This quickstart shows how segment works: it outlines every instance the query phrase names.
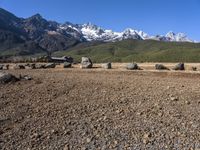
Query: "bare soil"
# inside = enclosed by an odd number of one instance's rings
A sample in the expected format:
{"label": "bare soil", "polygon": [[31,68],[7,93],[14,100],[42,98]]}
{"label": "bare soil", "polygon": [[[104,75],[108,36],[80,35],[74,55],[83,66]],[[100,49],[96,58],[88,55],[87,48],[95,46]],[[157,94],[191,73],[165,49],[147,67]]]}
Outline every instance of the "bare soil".
{"label": "bare soil", "polygon": [[53,150],[57,149],[61,150],[112,149],[125,149],[136,150],[140,149],[161,150],[169,149],[184,150],[200,150],[200,73],[165,71],[127,71],[124,69],[113,69],[109,70],[99,69],[97,64],[97,68],[91,69],[81,69],[76,66],[70,69],[63,69],[60,65],[57,69],[34,70],[27,69],[23,70],[9,70],[7,71],[17,76],[22,75],[29,75],[34,79],[30,81],[21,81],[4,85],[0,85],[0,149],[11,150],[19,149],[20,150],[44,149]]}

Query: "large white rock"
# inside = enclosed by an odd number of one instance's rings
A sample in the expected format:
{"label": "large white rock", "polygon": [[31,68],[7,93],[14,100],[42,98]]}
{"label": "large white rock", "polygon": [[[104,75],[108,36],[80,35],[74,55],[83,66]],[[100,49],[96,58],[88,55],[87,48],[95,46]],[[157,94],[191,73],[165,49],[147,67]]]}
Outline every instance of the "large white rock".
{"label": "large white rock", "polygon": [[93,64],[90,58],[86,57],[82,57],[81,66],[81,68],[92,68]]}

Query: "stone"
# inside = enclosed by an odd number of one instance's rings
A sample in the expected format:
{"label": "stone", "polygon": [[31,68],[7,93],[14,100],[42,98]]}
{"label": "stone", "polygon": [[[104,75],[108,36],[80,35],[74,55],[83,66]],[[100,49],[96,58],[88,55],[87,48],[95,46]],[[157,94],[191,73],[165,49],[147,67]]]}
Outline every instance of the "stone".
{"label": "stone", "polygon": [[86,57],[82,57],[81,66],[81,68],[92,68],[93,64],[90,58]]}
{"label": "stone", "polygon": [[49,63],[45,65],[45,68],[55,68],[56,67],[55,63]]}
{"label": "stone", "polygon": [[169,70],[169,68],[168,68],[162,64],[156,64],[155,67],[156,70]]}
{"label": "stone", "polygon": [[178,101],[178,98],[173,96],[170,97],[171,101]]}
{"label": "stone", "polygon": [[190,101],[185,101],[185,104],[190,105]]}
{"label": "stone", "polygon": [[35,64],[35,69],[45,69],[45,64]]}
{"label": "stone", "polygon": [[30,65],[31,64],[27,63],[23,65],[26,67],[30,67]]}
{"label": "stone", "polygon": [[192,68],[192,71],[197,71],[197,67],[192,66],[191,70]]}
{"label": "stone", "polygon": [[88,138],[86,139],[87,143],[90,143],[92,141],[90,140],[92,139]]}
{"label": "stone", "polygon": [[68,62],[64,62],[64,68],[71,68],[72,66],[72,64]]}
{"label": "stone", "polygon": [[184,63],[181,63],[177,64],[174,68],[173,66],[173,70],[185,70],[185,68]]}
{"label": "stone", "polygon": [[9,64],[7,64],[3,66],[3,70],[9,70]]}
{"label": "stone", "polygon": [[22,64],[17,64],[12,68],[17,69],[25,69],[25,66]]}
{"label": "stone", "polygon": [[135,63],[132,63],[128,64],[126,68],[129,70],[135,70],[139,69],[138,65]]}
{"label": "stone", "polygon": [[14,82],[20,80],[17,78],[13,75],[9,73],[1,72],[0,73],[0,83],[3,84],[8,83],[12,81]]}
{"label": "stone", "polygon": [[101,65],[103,67],[101,68],[107,69],[111,69],[112,68],[112,64],[109,62],[107,63],[105,63]]}
{"label": "stone", "polygon": [[36,64],[30,64],[30,68],[32,69],[36,69]]}
{"label": "stone", "polygon": [[3,70],[4,65],[2,64],[0,64],[0,70]]}
{"label": "stone", "polygon": [[28,80],[32,80],[32,77],[28,76],[29,75],[25,75],[21,77],[21,79]]}

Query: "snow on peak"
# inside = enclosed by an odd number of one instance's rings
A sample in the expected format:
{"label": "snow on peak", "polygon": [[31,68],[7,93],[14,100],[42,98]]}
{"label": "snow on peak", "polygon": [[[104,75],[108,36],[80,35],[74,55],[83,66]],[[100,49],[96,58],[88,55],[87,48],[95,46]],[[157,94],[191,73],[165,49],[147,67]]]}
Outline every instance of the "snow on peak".
{"label": "snow on peak", "polygon": [[81,35],[87,41],[96,41],[113,42],[122,40],[127,39],[132,39],[145,40],[149,39],[154,40],[164,41],[185,42],[195,42],[191,40],[183,33],[177,33],[177,34],[171,31],[169,32],[164,36],[162,35],[150,36],[146,33],[140,30],[135,30],[131,28],[128,28],[121,32],[115,32],[112,30],[104,29],[100,27],[89,22],[90,23],[80,24],[73,24],[69,22],[65,22],[67,23],[61,24],[60,23],[59,27],[58,31],[63,32],[65,32],[74,36],[78,37]]}
{"label": "snow on peak", "polygon": [[184,33],[177,33],[177,34],[171,31],[166,34],[166,39],[167,37],[169,41],[182,42],[194,42],[188,38]]}

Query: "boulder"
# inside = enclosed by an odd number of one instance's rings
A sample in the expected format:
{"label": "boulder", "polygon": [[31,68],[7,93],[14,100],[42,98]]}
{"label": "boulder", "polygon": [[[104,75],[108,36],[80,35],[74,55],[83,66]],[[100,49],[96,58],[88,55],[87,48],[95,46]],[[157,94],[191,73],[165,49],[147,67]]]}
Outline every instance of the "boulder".
{"label": "boulder", "polygon": [[32,69],[36,69],[36,64],[32,63],[34,64],[30,64],[30,68]]}
{"label": "boulder", "polygon": [[173,70],[185,70],[184,63],[181,63],[177,64],[174,68],[173,66]]}
{"label": "boulder", "polygon": [[126,68],[129,70],[135,70],[139,69],[138,65],[135,63],[132,63],[128,64]]}
{"label": "boulder", "polygon": [[0,64],[0,70],[3,70],[4,65],[2,64]]}
{"label": "boulder", "polygon": [[35,69],[45,69],[45,64],[35,64]]}
{"label": "boulder", "polygon": [[111,63],[109,62],[110,63],[105,63],[101,65],[103,67],[101,68],[107,69],[111,69],[112,67]]}
{"label": "boulder", "polygon": [[13,75],[9,73],[1,72],[0,72],[0,84],[3,84],[8,83],[13,81],[14,82],[20,80]]}
{"label": "boulder", "polygon": [[56,64],[54,63],[49,63],[45,65],[45,68],[55,68],[56,66]]}
{"label": "boulder", "polygon": [[81,68],[92,68],[93,64],[90,58],[86,57],[82,57],[81,66]]}
{"label": "boulder", "polygon": [[162,64],[156,64],[155,67],[156,70],[169,70],[169,68],[168,68]]}
{"label": "boulder", "polygon": [[27,63],[23,65],[26,67],[30,67],[30,65],[31,64]]}
{"label": "boulder", "polygon": [[12,68],[17,69],[25,69],[25,66],[21,64],[17,64]]}
{"label": "boulder", "polygon": [[9,70],[9,64],[5,64],[3,67],[4,70]]}
{"label": "boulder", "polygon": [[6,65],[0,64],[0,70],[8,70],[9,68],[9,64],[4,64]]}
{"label": "boulder", "polygon": [[68,62],[64,62],[64,68],[71,68],[72,66],[72,64]]}

